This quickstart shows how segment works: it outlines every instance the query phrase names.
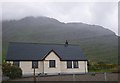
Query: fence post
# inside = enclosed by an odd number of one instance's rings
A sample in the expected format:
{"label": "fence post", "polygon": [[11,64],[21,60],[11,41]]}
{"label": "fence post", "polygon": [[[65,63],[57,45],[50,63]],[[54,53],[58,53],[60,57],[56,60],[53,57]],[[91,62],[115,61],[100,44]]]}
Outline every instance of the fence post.
{"label": "fence post", "polygon": [[75,76],[75,74],[73,74],[73,81],[76,81]]}
{"label": "fence post", "polygon": [[35,63],[34,65],[34,83],[36,83],[36,79],[35,72]]}
{"label": "fence post", "polygon": [[107,80],[107,76],[105,71],[104,76],[106,82]]}

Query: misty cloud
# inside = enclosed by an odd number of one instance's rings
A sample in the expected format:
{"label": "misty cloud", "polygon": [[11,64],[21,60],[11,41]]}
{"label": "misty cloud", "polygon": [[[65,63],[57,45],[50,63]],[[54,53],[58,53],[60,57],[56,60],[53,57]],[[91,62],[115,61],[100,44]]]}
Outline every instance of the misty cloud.
{"label": "misty cloud", "polygon": [[18,3],[12,2],[6,2],[2,4],[2,14],[3,20],[12,19],[20,19],[27,16],[36,16],[34,17],[41,16],[45,16],[54,18],[62,22],[81,22],[91,24],[95,24],[103,26],[106,28],[108,28],[113,31],[117,33],[118,29],[118,3],[116,2],[44,2],[40,3],[34,2],[16,2]]}

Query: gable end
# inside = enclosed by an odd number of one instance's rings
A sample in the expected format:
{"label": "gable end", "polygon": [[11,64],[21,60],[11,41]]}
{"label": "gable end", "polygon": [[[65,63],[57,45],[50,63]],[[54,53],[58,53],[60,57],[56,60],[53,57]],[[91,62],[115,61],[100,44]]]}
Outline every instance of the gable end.
{"label": "gable end", "polygon": [[47,53],[43,58],[42,60],[46,60],[44,59],[52,52],[54,52],[57,56],[57,58],[58,56],[60,60],[62,60],[60,56],[52,49],[52,50]]}

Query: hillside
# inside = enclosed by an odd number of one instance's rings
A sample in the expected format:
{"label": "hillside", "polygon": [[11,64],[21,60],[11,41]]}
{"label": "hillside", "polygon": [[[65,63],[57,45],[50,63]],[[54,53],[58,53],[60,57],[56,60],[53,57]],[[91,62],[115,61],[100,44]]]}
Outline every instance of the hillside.
{"label": "hillside", "polygon": [[28,17],[18,20],[4,21],[2,22],[3,28],[3,56],[5,56],[7,50],[8,42],[27,42],[46,43],[64,43],[66,39],[67,40],[68,40],[70,44],[79,44],[82,49],[89,60],[97,61],[101,61],[109,63],[117,63],[117,54],[118,56],[117,49],[117,37],[114,32],[111,31],[101,26],[96,25],[92,25],[81,23],[62,23],[55,19],[46,17]]}

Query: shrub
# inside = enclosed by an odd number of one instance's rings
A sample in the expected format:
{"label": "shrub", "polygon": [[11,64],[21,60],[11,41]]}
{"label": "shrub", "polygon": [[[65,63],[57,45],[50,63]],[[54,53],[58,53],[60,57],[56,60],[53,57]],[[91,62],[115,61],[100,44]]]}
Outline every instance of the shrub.
{"label": "shrub", "polygon": [[9,63],[3,63],[2,66],[3,75],[8,76],[9,76],[10,72],[11,64]]}
{"label": "shrub", "polygon": [[112,69],[113,74],[114,73],[120,73],[120,67],[118,66]]}
{"label": "shrub", "polygon": [[119,72],[119,70],[117,68],[116,70],[117,64],[110,64],[103,62],[96,62],[98,63],[94,62],[89,62],[89,67],[88,65],[89,71],[96,72],[96,71],[103,72],[111,72],[111,71],[115,72]]}
{"label": "shrub", "polygon": [[3,63],[2,69],[3,71],[3,75],[7,76],[12,79],[18,78],[22,77],[22,72],[21,68],[14,66],[10,65],[12,64],[7,63]]}

